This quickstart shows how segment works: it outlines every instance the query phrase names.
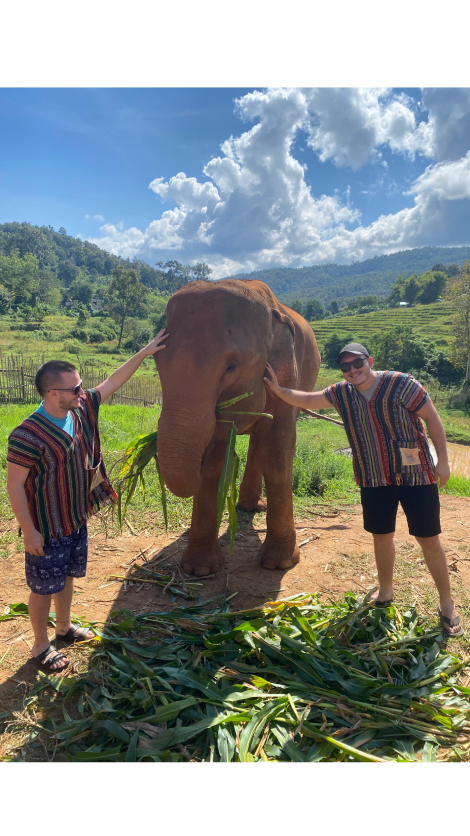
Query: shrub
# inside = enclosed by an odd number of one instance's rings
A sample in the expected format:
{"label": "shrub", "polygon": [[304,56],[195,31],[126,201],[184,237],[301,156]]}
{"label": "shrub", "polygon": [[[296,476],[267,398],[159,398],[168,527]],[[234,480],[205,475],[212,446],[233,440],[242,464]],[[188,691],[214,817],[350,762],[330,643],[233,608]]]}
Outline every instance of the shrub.
{"label": "shrub", "polygon": [[106,337],[102,330],[92,330],[89,334],[89,342],[92,343],[101,343],[105,341]]}
{"label": "shrub", "polygon": [[70,332],[70,336],[80,341],[81,342],[88,342],[89,337],[89,333],[84,329],[80,328],[75,328]]}
{"label": "shrub", "polygon": [[138,351],[146,345],[147,345],[151,338],[150,330],[146,329],[136,330],[131,336],[124,344],[124,348],[130,349],[134,352]]}
{"label": "shrub", "polygon": [[80,344],[78,343],[69,342],[65,342],[63,346],[63,351],[72,355],[76,355],[80,352],[81,348]]}
{"label": "shrub", "polygon": [[51,341],[53,336],[51,331],[36,330],[31,334],[30,339],[34,341],[40,341],[44,340]]}
{"label": "shrub", "polygon": [[335,332],[328,337],[323,346],[322,357],[323,362],[332,368],[337,366],[337,356],[343,346],[351,342],[355,341],[352,333],[345,337],[341,336]]}

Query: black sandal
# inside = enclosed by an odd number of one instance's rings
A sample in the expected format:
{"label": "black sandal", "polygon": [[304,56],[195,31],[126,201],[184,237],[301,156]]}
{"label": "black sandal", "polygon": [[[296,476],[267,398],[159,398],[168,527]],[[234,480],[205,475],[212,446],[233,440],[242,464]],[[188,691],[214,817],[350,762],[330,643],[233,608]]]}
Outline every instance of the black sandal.
{"label": "black sandal", "polygon": [[[460,625],[460,620],[459,616],[449,618],[443,615],[439,605],[437,610],[440,620],[441,625],[443,629],[450,638],[455,638],[464,635],[464,629]],[[451,633],[448,628],[452,628],[458,626],[460,627],[459,631],[455,633]]]}
{"label": "black sandal", "polygon": [[[49,674],[59,674],[67,668],[69,664],[69,660],[66,660],[66,664],[59,668],[53,668],[52,664],[59,662],[63,659],[66,659],[65,655],[56,650],[51,644],[47,649],[37,656],[33,656],[31,660],[36,667],[43,672]],[[45,661],[49,654],[51,654],[49,658]]]}
{"label": "black sandal", "polygon": [[77,628],[71,627],[66,633],[62,635],[56,634],[56,641],[59,641],[67,645],[70,645],[78,642],[90,640],[87,637],[88,632],[90,632],[90,628],[86,627],[81,627],[77,633]]}

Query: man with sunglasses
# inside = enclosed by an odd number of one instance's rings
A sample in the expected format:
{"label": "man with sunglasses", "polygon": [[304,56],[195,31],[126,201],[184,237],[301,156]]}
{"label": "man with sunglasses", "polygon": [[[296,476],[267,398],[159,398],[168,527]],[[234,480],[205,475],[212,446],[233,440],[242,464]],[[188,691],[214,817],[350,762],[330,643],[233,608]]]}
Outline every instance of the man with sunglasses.
{"label": "man with sunglasses", "polygon": [[86,628],[74,628],[70,620],[74,578],[84,577],[86,573],[88,540],[86,520],[104,505],[118,498],[108,478],[101,453],[98,419],[99,406],[130,379],[145,358],[165,348],[161,343],[168,335],[162,329],[152,341],[94,389],[83,390],[79,372],[70,362],[52,360],[42,365],[36,374],[35,385],[43,399],[39,407],[10,434],[8,446],[8,471],[7,488],[11,505],[24,537],[26,580],[31,592],[29,600],[29,613],[34,634],[33,660],[37,667],[45,672],[58,672],[69,666],[68,658],[51,645],[47,633],[48,616],[53,596],[56,616],[56,639],[65,644],[92,639],[94,634]]}
{"label": "man with sunglasses", "polygon": [[[394,536],[397,510],[400,503],[406,515],[410,534],[416,538],[423,551],[426,563],[438,590],[440,602],[438,611],[443,629],[451,637],[464,634],[451,594],[446,557],[439,538],[441,531],[438,486],[443,487],[450,477],[445,434],[441,420],[427,392],[411,375],[395,371],[374,371],[372,358],[364,345],[352,343],[345,346],[336,358],[345,380],[319,392],[307,393],[280,387],[273,370],[268,363],[265,383],[269,391],[294,406],[311,409],[329,408],[332,404],[342,417],[352,451],[355,480],[360,487],[365,531],[372,533],[380,589],[372,597],[376,605],[387,604],[393,600],[393,572],[395,556]],[[436,449],[437,462],[434,466],[422,420]]]}

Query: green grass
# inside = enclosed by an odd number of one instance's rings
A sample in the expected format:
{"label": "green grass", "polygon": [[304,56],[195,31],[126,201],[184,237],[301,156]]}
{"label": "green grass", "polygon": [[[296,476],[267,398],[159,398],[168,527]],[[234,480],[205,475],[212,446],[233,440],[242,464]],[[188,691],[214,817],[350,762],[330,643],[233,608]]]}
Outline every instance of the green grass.
{"label": "green grass", "polygon": [[[61,359],[78,365],[77,354],[71,350],[74,346],[78,348],[79,359],[82,365],[88,365],[110,373],[124,363],[134,353],[129,349],[117,349],[118,339],[101,343],[82,343],[69,335],[76,326],[76,318],[63,315],[46,316],[38,332],[11,331],[9,326],[19,327],[25,324],[18,320],[13,320],[7,316],[0,317],[0,351],[6,355],[20,355],[26,360],[32,360],[40,365],[44,354],[44,360]],[[136,373],[140,377],[155,376],[155,364],[152,357],[147,357]],[[103,319],[99,317],[88,317],[87,330],[96,330]],[[47,339],[37,338],[45,331],[51,336]]]}
{"label": "green grass", "polygon": [[456,476],[451,476],[448,483],[443,490],[443,493],[468,497],[470,496],[470,480],[464,477]]}
{"label": "green grass", "polygon": [[436,399],[434,393],[430,393],[434,396],[433,398],[440,416],[445,429],[447,440],[452,442],[470,445],[470,405],[462,406],[455,406],[448,408],[441,406],[438,395]]}

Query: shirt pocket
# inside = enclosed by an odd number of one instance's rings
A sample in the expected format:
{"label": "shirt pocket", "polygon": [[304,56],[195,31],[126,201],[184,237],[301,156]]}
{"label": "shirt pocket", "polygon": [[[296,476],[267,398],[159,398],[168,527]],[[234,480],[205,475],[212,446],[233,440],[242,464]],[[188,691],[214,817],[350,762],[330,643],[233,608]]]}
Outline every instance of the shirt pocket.
{"label": "shirt pocket", "polygon": [[92,467],[85,467],[88,481],[88,488],[90,494],[92,492],[100,485],[104,478],[103,469],[103,458],[100,452],[99,460],[97,464]]}
{"label": "shirt pocket", "polygon": [[398,472],[407,473],[419,472],[426,469],[426,465],[423,454],[421,450],[418,442],[407,442],[395,440],[394,445],[398,468]]}

